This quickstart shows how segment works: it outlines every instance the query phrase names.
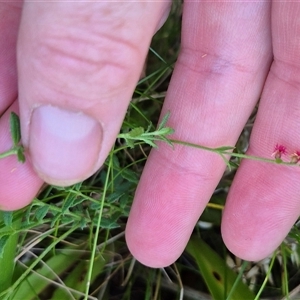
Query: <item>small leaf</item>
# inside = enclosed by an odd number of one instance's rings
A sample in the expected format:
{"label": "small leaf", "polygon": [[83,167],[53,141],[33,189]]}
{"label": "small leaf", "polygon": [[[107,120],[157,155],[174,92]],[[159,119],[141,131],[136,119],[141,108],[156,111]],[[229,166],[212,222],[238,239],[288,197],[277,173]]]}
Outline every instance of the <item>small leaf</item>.
{"label": "small leaf", "polygon": [[162,137],[162,140],[166,142],[167,144],[173,148],[174,151],[174,146],[172,142],[167,138],[166,137]]}
{"label": "small leaf", "polygon": [[[120,227],[121,226],[117,223],[111,218],[102,218],[100,223],[100,227],[106,229],[112,229]],[[96,218],[94,221],[94,224],[97,224],[98,220]]]}
{"label": "small leaf", "polygon": [[236,148],[232,146],[222,146],[224,147],[215,148],[214,150],[223,152],[229,150],[233,150]]}
{"label": "small leaf", "polygon": [[105,200],[106,200],[107,203],[113,203],[119,200],[119,198],[125,193],[115,192],[107,196]]}
{"label": "small leaf", "polygon": [[17,153],[17,157],[19,162],[24,163],[26,159],[24,153],[24,148],[22,147],[18,147]]}
{"label": "small leaf", "polygon": [[218,154],[220,155],[227,166],[229,170],[230,172],[231,170],[231,166],[229,160],[221,153]]}
{"label": "small leaf", "polygon": [[126,143],[129,148],[133,149],[134,147],[134,141],[132,140],[126,139]]}
{"label": "small leaf", "polygon": [[158,127],[158,131],[159,130],[165,127],[166,124],[170,116],[170,111],[168,111],[163,118]]}
{"label": "small leaf", "polygon": [[44,218],[45,217],[49,210],[49,206],[48,205],[44,205],[40,207],[35,211],[35,215],[38,221],[41,222]]}
{"label": "small leaf", "polygon": [[4,250],[10,236],[11,235],[2,235],[4,236],[0,237],[0,259],[3,258]]}
{"label": "small leaf", "polygon": [[174,129],[173,129],[169,127],[165,127],[163,128],[158,131],[159,135],[164,135],[162,136],[173,134],[175,132]]}
{"label": "small leaf", "polygon": [[62,212],[63,214],[67,212],[69,209],[69,208],[74,206],[74,203],[76,199],[76,195],[70,193],[66,196],[66,200],[65,198],[62,208]]}
{"label": "small leaf", "polygon": [[112,159],[113,165],[115,168],[120,168],[120,163],[118,157],[116,155],[112,155]]}
{"label": "small leaf", "polygon": [[142,127],[138,127],[133,129],[129,132],[129,136],[133,138],[141,136],[144,132],[144,128]]}
{"label": "small leaf", "polygon": [[32,203],[26,210],[24,220],[25,218],[24,224],[30,224],[31,220],[30,222],[31,210],[32,210],[34,206]]}
{"label": "small leaf", "polygon": [[60,213],[54,216],[53,216],[50,226],[51,229],[55,224],[57,222],[61,219],[61,214]]}
{"label": "small leaf", "polygon": [[79,227],[82,229],[86,228],[87,226],[87,222],[86,218],[81,218],[79,223]]}
{"label": "small leaf", "polygon": [[100,203],[96,203],[94,202],[90,204],[90,209],[93,210],[99,210],[101,206],[101,204]]}
{"label": "small leaf", "polygon": [[158,147],[152,140],[148,139],[143,139],[145,140],[143,141],[154,148],[158,148]]}
{"label": "small leaf", "polygon": [[74,190],[79,191],[80,191],[81,185],[82,187],[82,182],[79,182],[77,183],[72,186]]}
{"label": "small leaf", "polygon": [[152,122],[150,122],[148,126],[146,131],[145,132],[147,133],[151,131],[151,129],[155,129],[153,126]]}
{"label": "small leaf", "polygon": [[137,183],[138,182],[138,178],[137,174],[133,171],[128,169],[124,169],[121,174],[123,178],[133,183]]}
{"label": "small leaf", "polygon": [[128,194],[125,194],[121,196],[119,200],[120,207],[124,209],[126,206],[128,202],[129,198]]}
{"label": "small leaf", "polygon": [[69,215],[63,215],[61,218],[61,222],[62,224],[67,223],[75,222],[74,221],[74,217],[73,217]]}
{"label": "small leaf", "polygon": [[10,129],[11,135],[13,142],[14,146],[17,146],[21,138],[20,123],[20,122],[19,118],[17,114],[13,112],[11,112],[10,117]]}
{"label": "small leaf", "polygon": [[239,166],[239,164],[233,161],[229,161],[229,165],[234,168],[238,168]]}
{"label": "small leaf", "polygon": [[11,211],[3,211],[2,214],[3,221],[4,223],[7,227],[11,227],[12,225],[13,216],[13,212]]}

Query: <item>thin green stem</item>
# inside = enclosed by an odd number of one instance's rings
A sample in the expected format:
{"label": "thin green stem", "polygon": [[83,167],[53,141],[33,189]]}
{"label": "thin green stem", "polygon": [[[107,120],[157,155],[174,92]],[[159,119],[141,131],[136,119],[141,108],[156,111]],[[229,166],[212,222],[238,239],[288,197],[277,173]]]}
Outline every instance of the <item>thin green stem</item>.
{"label": "thin green stem", "polygon": [[283,242],[281,245],[281,252],[283,260],[282,262],[283,266],[282,279],[282,291],[287,300],[289,300],[289,289],[288,278],[287,261],[287,254],[286,247],[287,247]]}
{"label": "thin green stem", "polygon": [[0,153],[0,159],[7,157],[11,155],[17,155],[17,152],[19,150],[14,147],[9,150],[2,153]]}
{"label": "thin green stem", "polygon": [[223,210],[224,209],[224,205],[222,205],[214,203],[207,203],[206,207],[217,209],[219,210]]}
{"label": "thin green stem", "polygon": [[257,156],[248,155],[244,154],[231,152],[227,150],[222,150],[222,147],[216,148],[211,148],[204,146],[188,142],[173,139],[169,139],[170,142],[176,144],[187,146],[200,149],[211,152],[221,155],[229,155],[229,156],[253,160],[276,164],[291,166],[296,166],[300,167],[297,164],[289,162],[283,162],[283,161],[279,163],[275,160],[273,159],[269,159]]}
{"label": "thin green stem", "polygon": [[259,300],[260,298],[260,296],[264,289],[269,277],[270,277],[271,273],[271,271],[273,267],[275,261],[276,255],[276,253],[274,253],[272,257],[271,264],[270,262],[269,268],[266,275],[264,280],[254,300]]}
{"label": "thin green stem", "polygon": [[238,284],[241,280],[242,276],[243,275],[245,270],[248,265],[249,262],[247,261],[243,261],[242,265],[239,272],[238,276],[235,281],[226,299],[226,300],[230,300]]}
{"label": "thin green stem", "polygon": [[101,204],[99,212],[99,215],[95,232],[95,237],[91,254],[90,262],[87,277],[85,296],[84,300],[87,300],[89,295],[88,296],[89,292],[90,284],[92,276],[93,266],[96,254],[97,247],[97,243],[100,230],[100,226],[103,212],[106,194],[108,189],[110,174],[112,167],[112,152],[110,153],[110,157],[111,159],[109,161],[107,173],[104,185],[103,192],[101,196]]}

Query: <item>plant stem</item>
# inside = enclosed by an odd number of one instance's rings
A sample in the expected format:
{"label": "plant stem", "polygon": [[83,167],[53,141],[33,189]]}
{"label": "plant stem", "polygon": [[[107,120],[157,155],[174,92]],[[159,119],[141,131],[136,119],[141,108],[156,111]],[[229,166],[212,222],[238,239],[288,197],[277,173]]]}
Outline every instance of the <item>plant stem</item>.
{"label": "plant stem", "polygon": [[99,216],[97,222],[97,224],[95,234],[95,239],[94,241],[90,259],[89,270],[88,268],[86,287],[84,300],[88,300],[90,284],[92,276],[93,266],[96,254],[97,244],[98,244],[98,240],[100,229],[100,225],[103,213],[105,199],[108,188],[110,175],[112,166],[112,151],[109,156],[110,158],[108,166],[106,178],[105,180],[103,192],[101,196],[101,204],[99,212]]}
{"label": "plant stem", "polygon": [[11,155],[16,155],[17,153],[17,149],[15,148],[13,148],[0,154],[0,159],[3,158],[4,158]]}
{"label": "plant stem", "polygon": [[263,158],[265,157],[253,156],[249,155],[240,153],[235,153],[228,150],[224,150],[220,149],[223,147],[217,148],[211,148],[204,146],[179,140],[169,139],[170,142],[176,144],[187,146],[200,149],[211,152],[221,155],[228,155],[232,157],[236,157],[241,158],[254,160],[259,161],[276,164],[292,166],[298,166],[300,165],[291,162],[287,162],[281,161],[280,163],[273,159]]}
{"label": "plant stem", "polygon": [[269,278],[271,273],[271,271],[273,267],[275,260],[277,256],[276,257],[276,253],[275,251],[272,257],[271,261],[269,265],[269,267],[264,280],[254,300],[259,300],[260,298],[261,293],[262,293]]}
{"label": "plant stem", "polygon": [[[0,259],[0,268],[1,272],[0,281],[0,293],[1,293],[7,289],[10,288],[14,271],[15,264],[14,260],[16,252],[19,234],[18,234],[16,230],[16,233],[9,236],[7,241],[4,247],[3,255]],[[18,219],[14,221],[12,225],[14,229],[16,229],[20,227],[21,223],[21,218],[18,218]],[[11,225],[8,229],[6,225],[0,230],[2,231],[6,231],[7,229],[11,230]],[[3,221],[3,216],[4,212],[0,211],[0,222]]]}

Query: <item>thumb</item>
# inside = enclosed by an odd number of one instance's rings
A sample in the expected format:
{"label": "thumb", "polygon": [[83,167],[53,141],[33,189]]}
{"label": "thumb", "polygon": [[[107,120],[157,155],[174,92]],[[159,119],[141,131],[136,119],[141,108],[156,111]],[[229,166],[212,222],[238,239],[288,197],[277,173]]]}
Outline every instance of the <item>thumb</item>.
{"label": "thumb", "polygon": [[37,173],[47,182],[56,185],[69,185],[82,180],[93,174],[103,163],[114,142],[126,112],[132,93],[139,78],[152,36],[167,15],[170,2],[133,2],[121,1],[117,3],[105,2],[86,3],[46,2],[25,2],[18,40],[17,58],[19,77],[19,91],[20,111],[23,143],[28,148],[33,165]]}

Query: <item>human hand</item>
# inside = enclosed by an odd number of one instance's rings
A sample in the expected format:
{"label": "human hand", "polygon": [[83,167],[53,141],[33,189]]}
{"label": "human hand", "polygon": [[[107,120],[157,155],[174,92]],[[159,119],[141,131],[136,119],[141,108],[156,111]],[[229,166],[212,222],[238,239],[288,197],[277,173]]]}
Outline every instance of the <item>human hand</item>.
{"label": "human hand", "polygon": [[[29,204],[43,184],[41,178],[51,184],[60,185],[69,185],[87,178],[100,168],[114,143],[136,84],[139,79],[152,36],[167,17],[170,2],[154,3],[120,1],[119,3],[100,2],[88,3],[84,1],[37,2],[25,1],[24,3],[8,2],[0,3],[1,24],[0,29],[0,114],[4,113],[0,121],[0,153],[9,150],[12,144],[9,132],[9,114],[12,109],[20,115],[23,145],[29,150],[25,164],[19,164],[14,156],[0,160],[0,210],[14,210]],[[18,111],[17,94],[21,111]],[[17,45],[17,65],[16,62],[16,43]]]}
{"label": "human hand", "polygon": [[[172,138],[210,147],[234,146],[261,93],[262,95],[247,154],[270,158],[277,143],[285,145],[291,153],[300,149],[298,141],[300,101],[299,85],[300,21],[298,17],[300,8],[299,3],[273,2],[196,2],[185,1],[183,13],[182,46],[164,104],[162,115],[171,110],[171,117],[168,125],[176,129]],[[175,261],[183,251],[198,219],[204,209],[224,171],[225,165],[221,157],[211,153],[175,144],[175,151],[163,143],[158,150],[153,150],[148,160],[137,190],[127,225],[126,235],[130,250],[138,260],[151,267],[164,267]],[[264,163],[251,160],[243,160],[238,170],[227,199],[222,221],[222,236],[229,250],[239,257],[248,260],[260,260],[267,256],[279,246],[300,214],[299,189],[298,180],[299,168]]]}
{"label": "human hand", "polygon": [[[86,178],[101,166],[118,132],[134,87],[139,77],[151,38],[166,14],[168,3],[122,3],[123,7],[98,3],[92,4],[72,3],[72,9],[65,3],[35,3],[25,2],[19,34],[18,51],[18,81],[23,143],[28,147],[34,168],[47,182],[59,185],[71,184]],[[276,142],[292,148],[297,146],[292,140],[297,127],[297,107],[295,103],[286,103],[281,99],[297,99],[297,89],[285,79],[296,82],[297,43],[292,43],[300,27],[288,23],[297,20],[297,4],[273,3],[271,28],[271,3],[202,3],[186,1],[184,10],[182,51],[177,64],[162,114],[168,110],[172,113],[169,125],[176,129],[175,138],[212,147],[234,145],[264,86],[263,97],[251,140],[250,154],[269,157]],[[161,144],[158,150],[152,151],[138,188],[126,231],[129,248],[142,263],[154,267],[168,266],[182,253],[194,226],[225,169],[224,162],[215,155],[175,145],[175,151]],[[223,236],[230,250],[242,258],[256,260],[268,255],[282,240],[299,214],[296,180],[297,170],[248,161],[243,161],[231,190],[223,218]],[[2,209],[14,209],[26,205],[42,184],[28,163],[18,167],[18,176],[11,177],[4,189],[18,190],[10,200],[1,196]],[[17,76],[13,73],[3,84],[4,111],[15,97]],[[16,37],[21,5],[13,10],[7,5],[12,26],[4,26],[8,38],[12,30]],[[5,161],[7,165],[1,165],[1,181],[15,166],[15,161]],[[16,39],[9,41],[1,52],[11,53]],[[278,61],[272,68],[273,72],[268,75],[273,52]],[[289,121],[275,118],[283,111],[289,116]],[[7,73],[13,62],[13,57],[4,61]],[[1,118],[4,136],[7,131],[5,118]],[[268,120],[263,119],[268,110]],[[274,39],[271,46],[271,32]],[[65,109],[60,112],[56,107]]]}

